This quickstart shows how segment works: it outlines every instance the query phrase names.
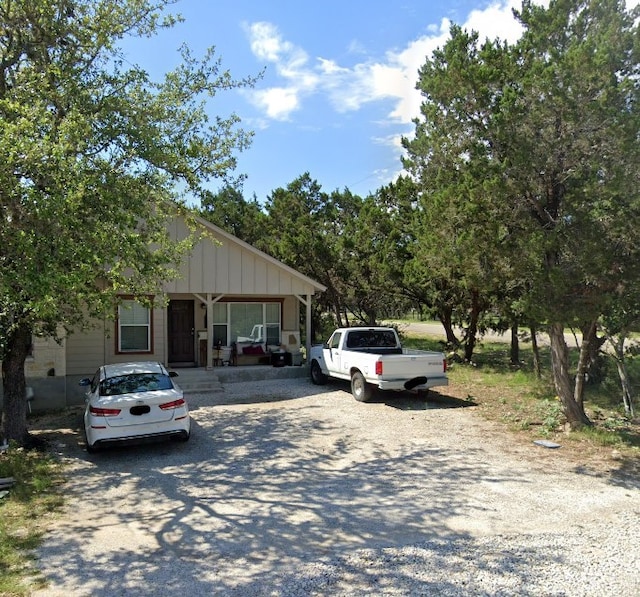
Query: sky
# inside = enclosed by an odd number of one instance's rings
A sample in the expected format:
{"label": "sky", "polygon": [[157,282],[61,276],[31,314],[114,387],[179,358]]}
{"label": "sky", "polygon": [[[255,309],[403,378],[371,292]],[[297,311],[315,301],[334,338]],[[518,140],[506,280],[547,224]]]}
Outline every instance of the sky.
{"label": "sky", "polygon": [[[328,193],[346,188],[363,197],[394,180],[402,170],[400,138],[414,133],[412,121],[419,113],[421,94],[415,89],[419,70],[433,50],[446,44],[451,23],[479,32],[481,39],[495,37],[513,42],[523,33],[512,15],[512,8],[520,8],[521,0],[325,0],[314,2],[303,0],[179,0],[171,10],[180,13],[185,21],[156,37],[128,42],[124,48],[128,60],[159,76],[178,64],[178,47],[185,42],[197,56],[213,45],[224,69],[237,79],[264,73],[254,87],[220,92],[208,105],[210,114],[225,117],[234,112],[240,117],[242,128],[255,132],[251,146],[238,154],[236,174],[246,175],[242,190],[244,199],[264,202],[276,188],[284,187],[306,172]],[[213,181],[210,189],[217,190],[221,183]],[[638,0],[627,0],[627,6],[638,4]],[[540,5],[548,0],[533,0]]]}

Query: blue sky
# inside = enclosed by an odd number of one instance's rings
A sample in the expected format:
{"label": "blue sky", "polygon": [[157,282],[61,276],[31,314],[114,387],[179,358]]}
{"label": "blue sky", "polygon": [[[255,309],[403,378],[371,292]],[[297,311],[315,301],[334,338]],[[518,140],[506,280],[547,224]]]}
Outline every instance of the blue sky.
{"label": "blue sky", "polygon": [[177,48],[184,42],[199,56],[211,45],[225,67],[236,79],[266,71],[254,88],[222,92],[210,103],[210,113],[225,116],[234,111],[242,120],[242,127],[256,132],[251,147],[238,155],[238,173],[247,174],[242,195],[262,201],[276,188],[284,187],[306,171],[328,192],[346,187],[362,197],[393,180],[401,172],[400,136],[413,133],[411,119],[417,115],[421,97],[415,89],[418,69],[433,50],[445,44],[451,22],[479,31],[482,37],[516,40],[521,32],[511,13],[512,7],[520,7],[521,0],[325,0],[316,3],[303,0],[181,0],[173,7],[186,21],[156,38],[139,40],[126,46],[127,58],[157,75],[177,64]]}

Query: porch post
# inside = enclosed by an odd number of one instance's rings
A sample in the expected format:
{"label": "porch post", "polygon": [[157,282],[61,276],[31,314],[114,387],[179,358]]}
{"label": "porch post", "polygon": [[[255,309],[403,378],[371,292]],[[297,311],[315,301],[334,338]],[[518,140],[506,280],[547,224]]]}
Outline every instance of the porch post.
{"label": "porch post", "polygon": [[213,325],[213,311],[212,294],[207,292],[206,302],[207,318],[207,352],[206,350],[207,357],[205,370],[211,370],[213,367],[212,361],[212,357]]}
{"label": "porch post", "polygon": [[307,293],[306,298],[306,316],[305,320],[306,332],[306,354],[307,364],[309,358],[311,346],[311,305],[312,295]]}

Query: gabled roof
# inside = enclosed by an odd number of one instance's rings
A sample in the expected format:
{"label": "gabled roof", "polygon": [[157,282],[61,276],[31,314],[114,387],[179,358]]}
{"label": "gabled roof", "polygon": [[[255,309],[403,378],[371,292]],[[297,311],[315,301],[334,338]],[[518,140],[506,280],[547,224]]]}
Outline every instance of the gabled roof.
{"label": "gabled roof", "polygon": [[[168,292],[206,292],[229,295],[266,295],[313,294],[325,291],[325,286],[240,239],[201,217],[194,216],[195,223],[210,233],[210,237],[205,236],[196,243],[189,258],[180,268],[181,278],[165,284],[164,290]],[[174,221],[173,235],[177,238],[184,238],[190,233],[184,218],[177,217]]]}

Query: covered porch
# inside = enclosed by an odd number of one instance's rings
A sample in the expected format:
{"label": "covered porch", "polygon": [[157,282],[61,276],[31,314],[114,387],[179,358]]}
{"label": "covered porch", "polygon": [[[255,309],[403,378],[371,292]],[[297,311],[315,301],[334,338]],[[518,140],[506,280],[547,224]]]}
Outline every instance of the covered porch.
{"label": "covered porch", "polygon": [[[314,295],[327,289],[321,284],[205,220],[195,218],[205,231],[192,250],[189,260],[181,264],[179,276],[164,285],[163,291],[169,300],[166,319],[166,363],[170,366],[195,366],[211,369],[217,366],[270,365],[273,359],[283,359],[286,364],[300,364],[309,352],[312,338],[311,325],[312,301]],[[177,241],[188,235],[189,229],[184,221],[176,218],[172,233]]]}
{"label": "covered porch", "polygon": [[209,369],[222,366],[265,365],[301,365],[308,353],[311,335],[311,296],[277,296],[273,295],[245,296],[207,293],[177,294],[168,295],[164,330],[166,330],[165,351],[167,365],[174,367],[199,367]]}

